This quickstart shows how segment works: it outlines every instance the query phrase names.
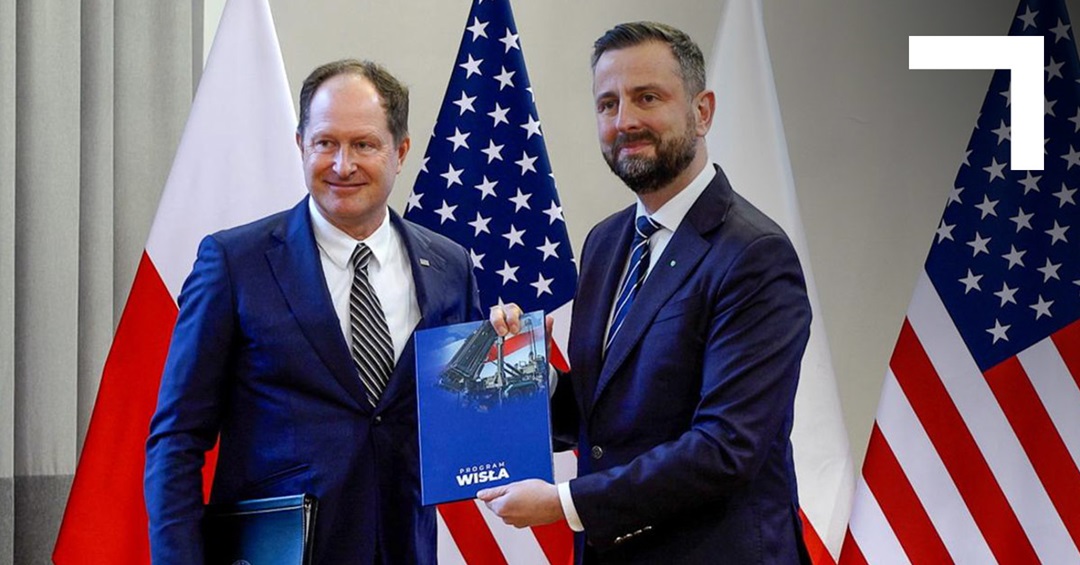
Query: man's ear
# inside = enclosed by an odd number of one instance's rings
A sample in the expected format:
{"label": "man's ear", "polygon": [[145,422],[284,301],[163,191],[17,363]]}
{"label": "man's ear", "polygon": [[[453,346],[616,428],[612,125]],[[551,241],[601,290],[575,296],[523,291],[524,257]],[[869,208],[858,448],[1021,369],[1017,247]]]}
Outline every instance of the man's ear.
{"label": "man's ear", "polygon": [[694,110],[696,122],[696,133],[700,136],[705,136],[711,128],[711,124],[715,114],[716,100],[714,92],[706,89],[696,95],[694,99]]}
{"label": "man's ear", "polygon": [[398,146],[397,151],[398,164],[397,171],[400,174],[407,155],[411,147],[411,138],[407,135]]}
{"label": "man's ear", "polygon": [[302,156],[303,152],[303,139],[301,134],[298,130],[295,135],[295,141],[297,146],[301,153]]}

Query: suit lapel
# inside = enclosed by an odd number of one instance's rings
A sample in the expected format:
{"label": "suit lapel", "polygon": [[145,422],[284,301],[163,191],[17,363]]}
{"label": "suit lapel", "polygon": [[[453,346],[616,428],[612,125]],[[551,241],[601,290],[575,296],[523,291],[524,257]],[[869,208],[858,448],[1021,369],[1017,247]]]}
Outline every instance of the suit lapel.
{"label": "suit lapel", "polygon": [[[590,407],[600,398],[606,386],[640,342],[659,310],[697,269],[702,259],[713,245],[703,237],[721,225],[725,219],[731,203],[731,189],[723,172],[717,167],[715,178],[692,206],[653,267],[638,294],[618,333],[612,342],[604,358],[602,367],[589,403]],[[605,290],[609,295],[605,314],[609,313],[618,282]],[[621,261],[617,263],[620,267],[625,264],[627,251],[623,250]],[[623,249],[629,247],[629,235],[626,235]],[[604,343],[601,335],[599,343]]]}
{"label": "suit lapel", "polygon": [[[590,247],[596,250],[590,260],[583,264],[579,277],[571,327],[570,348],[581,348],[583,355],[571,355],[574,375],[599,375],[604,363],[603,350],[610,313],[622,276],[622,271],[626,263],[633,231],[634,206],[622,211],[613,223],[613,227],[605,232],[594,232],[595,241],[590,241]],[[585,377],[580,380],[581,386],[575,388],[579,405],[584,408],[586,418],[591,414],[592,404],[598,380]]]}
{"label": "suit lapel", "polygon": [[433,291],[433,289],[447,288],[445,261],[439,254],[433,252],[428,236],[405,221],[394,211],[389,210],[391,222],[404,243],[411,270],[421,317],[403,350],[396,364],[389,383],[380,400],[380,405],[389,402],[404,390],[408,390],[408,380],[413,379],[415,358],[413,352],[415,331],[428,327],[441,319],[442,294]]}
{"label": "suit lapel", "polygon": [[278,242],[265,253],[276,280],[304,336],[334,377],[362,410],[371,411],[363,391],[342,333],[339,321],[328,291],[310,221],[307,197],[286,216],[286,221],[271,234]]}

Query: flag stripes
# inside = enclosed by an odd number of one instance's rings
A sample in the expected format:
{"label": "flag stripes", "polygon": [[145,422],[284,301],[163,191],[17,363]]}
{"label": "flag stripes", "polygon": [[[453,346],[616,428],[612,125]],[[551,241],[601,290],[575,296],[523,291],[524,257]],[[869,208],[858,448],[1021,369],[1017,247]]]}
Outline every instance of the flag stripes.
{"label": "flag stripes", "polygon": [[912,561],[923,563],[946,563],[950,561],[949,554],[928,515],[890,447],[884,438],[876,423],[872,430],[870,443],[880,450],[880,456],[869,461],[865,469],[867,486],[881,505],[886,519],[897,535],[898,540]]}
{"label": "flag stripes", "polygon": [[[1075,368],[1080,358],[1070,341],[1080,334],[1077,322],[982,375],[974,364],[929,279],[924,275],[919,281],[891,361],[874,430],[860,484],[840,563],[949,562],[1055,563],[1080,561],[1080,547],[1073,530],[1078,510],[1075,485],[1080,483],[1074,449],[1080,432],[1076,407],[1080,393]],[[902,558],[890,553],[901,550]]]}
{"label": "flag stripes", "polygon": [[1010,358],[986,372],[987,380],[1035,471],[1074,542],[1080,541],[1080,505],[1078,499],[1077,485],[1080,485],[1080,472],[1070,455],[1019,360],[1015,358]]}

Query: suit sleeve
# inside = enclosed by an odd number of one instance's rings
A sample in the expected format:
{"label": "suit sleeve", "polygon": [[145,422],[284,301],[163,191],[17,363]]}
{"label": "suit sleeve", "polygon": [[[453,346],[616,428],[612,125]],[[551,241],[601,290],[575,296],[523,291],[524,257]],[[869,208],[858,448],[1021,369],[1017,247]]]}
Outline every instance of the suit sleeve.
{"label": "suit sleeve", "polygon": [[[683,327],[687,341],[700,340],[704,331],[700,401],[687,430],[676,439],[652,447],[624,465],[580,477],[570,482],[572,495],[590,539],[599,546],[611,544],[619,536],[662,524],[708,506],[715,506],[754,479],[772,450],[786,449],[800,364],[809,334],[810,310],[799,260],[787,239],[779,235],[765,235],[749,243],[734,259],[716,287],[703,292],[701,308],[709,308],[707,328]],[[699,383],[692,374],[676,379],[683,383]],[[687,352],[669,351],[646,354],[680,355]],[[700,268],[723,269],[723,265],[704,265]]]}
{"label": "suit sleeve", "polygon": [[203,466],[206,452],[215,444],[219,428],[230,356],[234,343],[234,308],[226,255],[221,245],[210,236],[202,240],[194,267],[184,285],[179,300],[179,312],[162,378],[157,409],[153,418],[147,445],[144,484],[149,523],[152,559],[155,564],[183,563],[192,564],[203,563],[203,547],[200,524],[203,512]]}

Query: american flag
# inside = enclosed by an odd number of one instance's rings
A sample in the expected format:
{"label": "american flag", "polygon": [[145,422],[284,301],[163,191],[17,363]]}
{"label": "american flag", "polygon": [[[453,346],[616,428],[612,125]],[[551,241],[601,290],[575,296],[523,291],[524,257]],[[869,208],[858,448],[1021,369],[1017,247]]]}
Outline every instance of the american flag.
{"label": "american flag", "polygon": [[1007,70],[995,73],[904,322],[890,364],[856,496],[840,563],[1080,563],[1080,250],[1080,210],[1075,198],[1080,181],[1080,72],[1072,30],[1063,0],[1021,2],[1009,34],[1045,36],[1045,171],[1010,170],[1010,78]]}
{"label": "american flag", "polygon": [[[565,333],[576,282],[576,269],[539,118],[524,61],[521,44],[508,0],[476,0],[472,5],[451,77],[419,174],[407,204],[405,217],[450,237],[469,250],[484,306],[515,302],[527,311],[543,310],[556,316],[556,339],[552,356],[554,364],[564,370],[568,368],[560,351],[565,349]],[[519,531],[505,526],[490,513],[482,512],[473,500],[440,507],[440,562],[480,564],[519,563],[567,563],[571,558],[571,534],[565,523]],[[557,476],[569,465],[557,457]]]}

